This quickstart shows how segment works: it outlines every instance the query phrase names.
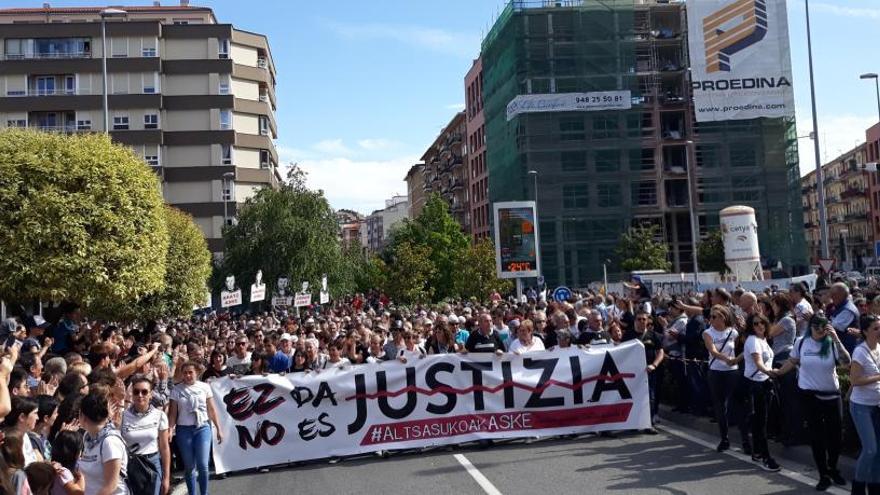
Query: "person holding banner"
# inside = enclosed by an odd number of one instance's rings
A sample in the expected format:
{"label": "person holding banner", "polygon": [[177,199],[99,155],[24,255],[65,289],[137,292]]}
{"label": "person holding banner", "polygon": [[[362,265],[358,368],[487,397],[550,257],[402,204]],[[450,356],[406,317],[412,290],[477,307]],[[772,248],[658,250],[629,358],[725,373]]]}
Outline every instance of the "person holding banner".
{"label": "person holding banner", "polygon": [[489,352],[493,352],[499,355],[503,354],[506,348],[498,333],[492,327],[492,317],[487,313],[481,313],[478,318],[478,329],[470,335],[465,345],[465,352],[478,352],[482,353]]}
{"label": "person holding banner", "polygon": [[531,320],[524,320],[519,326],[516,331],[517,337],[510,343],[510,352],[516,354],[520,355],[528,352],[541,351],[545,350],[543,342],[540,338],[535,338],[533,334],[534,326]]}
{"label": "person holding banner", "polygon": [[208,495],[208,467],[212,436],[212,422],[216,430],[217,444],[222,443],[223,438],[213,400],[213,394],[209,385],[196,379],[198,375],[198,365],[193,362],[186,362],[181,367],[182,382],[176,385],[170,396],[169,423],[172,429],[176,430],[176,436],[184,467],[184,477],[189,495]]}

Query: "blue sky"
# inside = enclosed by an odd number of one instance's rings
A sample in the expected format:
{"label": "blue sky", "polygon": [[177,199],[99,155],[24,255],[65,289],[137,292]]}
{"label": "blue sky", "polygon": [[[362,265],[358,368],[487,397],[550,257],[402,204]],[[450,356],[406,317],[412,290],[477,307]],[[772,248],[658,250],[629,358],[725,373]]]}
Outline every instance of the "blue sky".
{"label": "blue sky", "polygon": [[[293,0],[243,0],[195,1],[191,4],[212,7],[219,21],[268,35],[278,72],[278,92],[279,153],[283,162],[298,161],[309,174],[310,185],[323,189],[334,208],[352,208],[365,213],[382,206],[385,199],[396,193],[407,193],[403,176],[464,102],[463,76],[478,53],[480,39],[504,4],[503,0],[382,0],[371,2],[340,0],[333,2]],[[818,108],[823,162],[864,140],[864,129],[878,120],[873,84],[857,78],[862,72],[880,72],[880,60],[872,48],[880,45],[880,3],[876,0],[812,0],[811,7]],[[803,0],[788,0],[797,117],[800,136],[808,134],[811,127]],[[801,172],[814,167],[812,143],[807,139],[801,140]],[[0,0],[0,7],[41,7],[42,1]],[[100,5],[94,1],[50,1],[53,6]],[[113,0],[114,5],[149,5],[149,0],[137,2]],[[166,6],[178,3],[164,0]]]}

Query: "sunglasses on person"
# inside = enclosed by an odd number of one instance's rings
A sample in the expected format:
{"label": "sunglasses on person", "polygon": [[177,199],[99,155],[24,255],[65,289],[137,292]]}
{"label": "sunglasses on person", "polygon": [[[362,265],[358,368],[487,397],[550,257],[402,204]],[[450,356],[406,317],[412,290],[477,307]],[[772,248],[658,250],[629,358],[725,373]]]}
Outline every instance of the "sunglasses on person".
{"label": "sunglasses on person", "polygon": [[147,396],[150,392],[150,390],[146,389],[133,389],[132,391],[132,395],[135,396]]}

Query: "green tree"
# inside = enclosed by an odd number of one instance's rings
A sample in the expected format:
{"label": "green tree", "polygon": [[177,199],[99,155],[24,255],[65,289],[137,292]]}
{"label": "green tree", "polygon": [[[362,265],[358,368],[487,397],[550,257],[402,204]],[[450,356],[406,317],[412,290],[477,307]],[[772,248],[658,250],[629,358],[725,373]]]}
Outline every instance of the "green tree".
{"label": "green tree", "polygon": [[352,276],[353,291],[364,293],[372,289],[379,289],[384,290],[386,286],[386,273],[387,267],[383,260],[377,256],[366,254],[363,249],[359,244],[348,245],[343,247],[343,252],[345,267],[345,271]]}
{"label": "green tree", "polygon": [[725,260],[723,238],[721,231],[716,229],[709,232],[707,236],[702,241],[698,243],[698,261],[700,269],[704,271],[713,271],[725,274],[728,270]]}
{"label": "green tree", "polygon": [[165,261],[169,241],[159,183],[151,169],[127,147],[115,144],[104,134],[66,135],[9,129],[0,133],[0,271],[0,298],[15,301],[34,299],[75,301],[87,308],[121,308],[163,288],[165,277]]}
{"label": "green tree", "polygon": [[189,215],[169,206],[165,206],[165,217],[170,239],[166,260],[167,267],[164,288],[159,292],[146,297],[138,306],[138,317],[146,319],[154,319],[165,316],[184,316],[191,313],[194,305],[202,302],[212,268],[212,257],[202,232]]}
{"label": "green tree", "polygon": [[640,226],[631,228],[621,236],[615,252],[620,266],[624,271],[647,270],[653,269],[667,271],[671,269],[671,264],[668,260],[668,244],[656,240],[659,235],[657,226]]}
{"label": "green tree", "polygon": [[468,237],[462,231],[460,226],[450,214],[448,204],[436,192],[428,198],[420,215],[414,221],[407,221],[392,231],[388,247],[384,255],[385,261],[390,264],[400,244],[413,244],[428,247],[429,259],[433,267],[432,275],[429,281],[434,297],[438,300],[456,296],[456,274],[463,268],[457,264],[462,259],[470,244]]}
{"label": "green tree", "polygon": [[272,287],[278,277],[289,277],[292,289],[298,290],[300,282],[307,281],[314,287],[319,287],[322,275],[328,275],[331,293],[337,296],[352,291],[354,278],[346,270],[339,238],[339,228],[335,214],[321,191],[309,190],[306,186],[304,173],[294,165],[292,171],[288,174],[289,182],[278,189],[264,188],[246,201],[238,215],[238,222],[224,231],[225,248],[222,276],[214,279],[222,281],[226,275],[235,275],[247,301],[249,288],[258,270],[263,270],[263,279]]}
{"label": "green tree", "polygon": [[431,302],[435,294],[435,289],[430,282],[436,274],[436,269],[430,258],[431,254],[431,248],[425,245],[408,242],[403,242],[397,245],[393,255],[393,261],[388,268],[387,287],[387,292],[393,300],[407,304],[417,304]]}
{"label": "green tree", "polygon": [[510,280],[498,279],[497,274],[494,245],[490,239],[484,239],[468,247],[459,263],[459,269],[455,271],[457,293],[460,297],[468,299],[474,298],[482,302],[488,301],[490,295],[494,290],[502,294],[508,293],[513,290],[513,284]]}

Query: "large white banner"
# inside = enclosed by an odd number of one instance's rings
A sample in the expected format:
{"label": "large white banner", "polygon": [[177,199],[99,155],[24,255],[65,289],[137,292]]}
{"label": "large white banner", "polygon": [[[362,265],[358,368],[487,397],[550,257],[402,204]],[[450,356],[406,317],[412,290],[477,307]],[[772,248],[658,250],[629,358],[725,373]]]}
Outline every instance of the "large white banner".
{"label": "large white banner", "polygon": [[587,351],[575,348],[518,355],[471,354],[430,356],[403,364],[395,361],[307,373],[217,379],[211,385],[225,441],[212,449],[217,473],[325,457],[461,443],[481,439],[545,436],[597,431],[647,428],[651,426],[644,347],[637,340],[618,346],[595,346]]}
{"label": "large white banner", "polygon": [[611,91],[580,93],[538,94],[519,95],[509,102],[506,108],[506,118],[508,122],[521,113],[546,112],[621,110],[630,109],[632,105],[631,91],[627,90],[619,91]]}
{"label": "large white banner", "polygon": [[762,117],[779,117],[794,116],[791,64],[785,0],[692,0],[687,2],[688,30],[692,93],[694,100],[696,120],[700,122],[748,119]]}

